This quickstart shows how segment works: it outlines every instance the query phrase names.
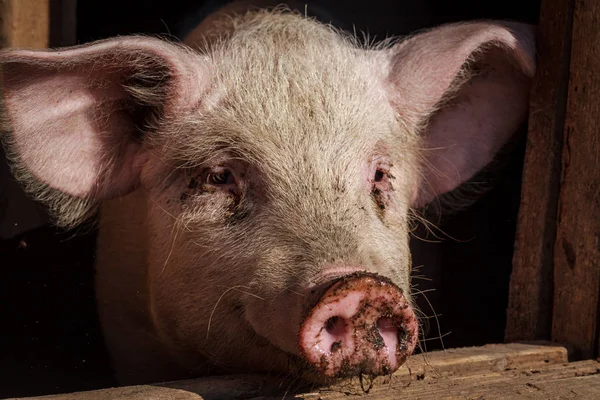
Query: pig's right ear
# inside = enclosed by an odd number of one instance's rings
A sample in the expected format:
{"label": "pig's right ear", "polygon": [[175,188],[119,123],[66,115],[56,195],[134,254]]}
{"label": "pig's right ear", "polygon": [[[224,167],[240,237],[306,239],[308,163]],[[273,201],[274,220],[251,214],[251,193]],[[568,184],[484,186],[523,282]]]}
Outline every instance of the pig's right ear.
{"label": "pig's right ear", "polygon": [[141,168],[147,158],[144,136],[168,117],[194,108],[208,87],[206,65],[202,57],[181,46],[157,39],[131,36],[108,40],[58,51],[12,50],[0,52],[3,84],[2,97],[2,138],[13,165],[13,172],[30,193],[48,204],[61,225],[71,226],[88,217],[100,201],[130,192],[139,185]]}
{"label": "pig's right ear", "polygon": [[391,101],[406,126],[421,134],[421,179],[412,201],[413,207],[422,207],[436,196],[450,191],[469,179],[491,161],[524,121],[527,116],[530,82],[535,70],[535,47],[533,26],[514,23],[472,22],[443,26],[415,36],[399,43],[387,51],[389,76],[386,87],[390,88]]}

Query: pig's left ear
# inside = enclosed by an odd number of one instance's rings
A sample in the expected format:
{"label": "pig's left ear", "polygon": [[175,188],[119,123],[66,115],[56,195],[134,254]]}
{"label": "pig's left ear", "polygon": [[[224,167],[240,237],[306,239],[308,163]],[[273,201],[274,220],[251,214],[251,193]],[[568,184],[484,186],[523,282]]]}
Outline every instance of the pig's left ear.
{"label": "pig's left ear", "polygon": [[181,115],[196,106],[209,85],[206,63],[201,56],[182,46],[147,37],[129,36],[56,51],[8,50],[0,52],[3,82],[2,101],[2,136],[18,179],[23,183],[31,194],[47,204],[61,225],[71,226],[86,218],[102,200],[120,196],[136,188],[139,184],[142,166],[147,158],[147,147],[143,137],[176,115]]}
{"label": "pig's left ear", "polygon": [[506,23],[475,22],[443,26],[415,36],[396,45],[389,50],[388,57],[390,68],[388,87],[392,87],[390,96],[399,116],[410,127],[421,132],[423,136],[421,159],[421,181],[413,199],[413,206],[418,207],[425,205],[436,196],[452,190],[489,163],[525,120],[528,108],[530,81],[535,71],[535,45],[533,28],[524,24]]}

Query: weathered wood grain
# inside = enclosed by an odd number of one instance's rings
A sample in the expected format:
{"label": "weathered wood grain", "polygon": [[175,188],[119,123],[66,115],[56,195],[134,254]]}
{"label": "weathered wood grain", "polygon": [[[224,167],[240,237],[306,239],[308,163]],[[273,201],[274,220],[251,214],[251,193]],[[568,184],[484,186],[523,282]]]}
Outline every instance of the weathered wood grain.
{"label": "weathered wood grain", "polygon": [[[541,371],[547,371],[553,379],[561,381],[574,376],[572,370],[588,374],[600,367],[599,363],[583,365],[563,373],[567,360],[567,350],[563,347],[546,343],[521,344],[489,345],[481,347],[456,349],[413,356],[406,365],[391,377],[377,378],[367,397],[357,379],[331,387],[309,390],[297,391],[294,382],[256,375],[241,375],[206,378],[155,385],[146,385],[44,397],[49,400],[104,400],[117,398],[127,400],[173,399],[177,400],[250,398],[277,399],[287,398],[328,399],[372,398],[376,399],[419,398],[425,393],[432,398],[437,398],[451,389],[466,391],[473,385],[476,394],[489,386],[500,393],[504,390],[508,393],[515,388],[528,388],[526,383],[534,380]],[[512,387],[510,381],[518,378],[521,386]],[[600,376],[595,384],[600,385]],[[363,388],[368,383],[363,381]]]}
{"label": "weathered wood grain", "polygon": [[[538,399],[542,400],[555,399],[597,399],[600,392],[600,363],[591,360],[581,362],[548,366],[537,368],[525,368],[517,370],[507,370],[496,372],[483,372],[466,375],[457,375],[441,378],[426,378],[409,382],[402,386],[397,384],[386,387],[380,386],[372,389],[367,398],[380,400],[405,399],[434,400],[444,399],[463,400],[483,399],[487,400],[498,399]],[[339,390],[333,390],[329,392],[322,391],[318,393],[297,396],[291,398],[311,400],[338,400],[354,398]],[[275,400],[277,397],[261,397],[262,400]]]}
{"label": "weathered wood grain", "polygon": [[536,75],[532,86],[528,136],[523,176],[520,209],[515,242],[505,336],[506,341],[550,339],[553,293],[553,251],[556,234],[556,220],[558,199],[560,186],[561,154],[570,62],[573,6],[576,0],[543,0],[541,10],[537,44],[538,60]]}
{"label": "weathered wood grain", "polygon": [[[44,48],[48,46],[49,40],[49,0],[0,0],[0,48],[13,47]],[[0,238],[9,238],[32,229],[37,228],[47,223],[47,217],[42,206],[27,197],[20,186],[13,179],[8,167],[3,150],[0,148],[0,202],[5,208],[0,218]]]}
{"label": "weathered wood grain", "polygon": [[554,308],[552,328],[552,338],[573,347],[581,358],[588,359],[597,356],[600,288],[600,89],[600,1],[576,0],[574,10],[570,77],[562,156],[561,186],[554,257]]}
{"label": "weathered wood grain", "polygon": [[77,11],[76,13],[77,0],[50,0],[50,15],[49,38],[49,46],[54,47],[71,46],[77,44]]}
{"label": "weathered wood grain", "polygon": [[0,0],[0,47],[24,47],[43,48],[48,47],[49,40],[50,12],[49,4],[50,0]]}

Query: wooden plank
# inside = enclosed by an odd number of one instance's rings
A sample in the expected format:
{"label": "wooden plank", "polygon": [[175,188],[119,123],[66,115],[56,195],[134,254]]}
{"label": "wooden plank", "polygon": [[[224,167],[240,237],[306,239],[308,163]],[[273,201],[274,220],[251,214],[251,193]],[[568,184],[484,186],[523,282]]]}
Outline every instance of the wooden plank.
{"label": "wooden plank", "polygon": [[359,385],[347,385],[312,391],[307,393],[292,393],[262,396],[248,396],[237,389],[241,381],[235,378],[228,379],[227,383],[231,385],[229,391],[219,393],[209,390],[196,392],[178,388],[155,386],[138,386],[83,393],[42,397],[47,400],[107,400],[111,399],[136,400],[200,400],[205,399],[216,400],[236,398],[242,398],[258,400],[279,400],[283,398],[314,400],[371,399],[375,400],[410,399],[430,400],[445,399],[538,399],[542,400],[571,398],[596,399],[600,390],[600,363],[591,360],[576,363],[555,365],[532,369],[509,370],[441,378],[437,377],[423,378],[416,376],[409,380],[390,382],[384,385],[374,386],[366,396]]}
{"label": "wooden plank", "polygon": [[445,350],[411,357],[404,368],[395,373],[396,376],[415,374],[425,376],[431,374],[439,376],[466,374],[476,371],[497,371],[527,367],[534,367],[552,364],[560,364],[568,362],[568,353],[565,347],[547,342],[530,343],[492,344],[479,347],[471,347]]}
{"label": "wooden plank", "polygon": [[515,242],[505,337],[506,341],[550,339],[553,291],[553,251],[556,234],[556,221],[560,176],[560,165],[570,61],[573,5],[575,0],[542,0],[537,46],[538,64],[532,88],[527,145],[524,167],[520,207]]}
{"label": "wooden plank", "polygon": [[[382,395],[381,399],[405,397],[407,383],[413,385],[419,382],[455,382],[471,375],[496,377],[512,371],[534,370],[563,365],[568,361],[566,348],[548,343],[532,343],[530,344],[507,344],[449,350],[413,356],[406,365],[391,377],[380,377],[374,382],[373,393]],[[213,377],[154,385],[146,385],[44,397],[49,400],[104,400],[118,398],[130,400],[153,399],[213,399],[249,398],[261,396],[276,396],[279,400],[285,392],[296,388],[294,381],[288,381],[256,375],[232,375],[234,376]],[[302,394],[296,394],[297,398],[316,398],[311,396],[320,396],[324,399],[343,394],[343,398],[348,398],[344,393],[356,394],[360,398],[363,394],[360,384],[356,379],[336,386]]]}
{"label": "wooden plank", "polygon": [[0,45],[3,47],[24,47],[43,48],[48,47],[49,33],[49,0],[0,0]]}
{"label": "wooden plank", "polygon": [[[49,17],[49,0],[0,0],[0,47],[20,47],[43,48],[48,47]],[[0,239],[10,238],[32,229],[45,225],[47,221],[47,217],[42,206],[29,199],[13,178],[9,170],[5,156],[4,151],[0,148],[0,202],[3,206],[5,212],[0,213]]]}
{"label": "wooden plank", "polygon": [[71,46],[77,44],[77,28],[76,24],[77,16],[76,10],[77,0],[50,0],[50,15],[49,38],[49,47],[56,47]]}
{"label": "wooden plank", "polygon": [[[508,370],[496,372],[486,372],[440,378],[432,377],[392,382],[386,385],[371,388],[368,398],[378,400],[407,399],[432,400],[445,399],[483,399],[487,400],[498,399],[564,399],[568,398],[597,399],[600,392],[600,363],[593,360],[549,366],[533,369]],[[311,400],[339,400],[351,398],[365,398],[355,388],[340,387],[308,394],[298,395],[293,398]],[[274,400],[278,397],[260,397],[261,400]]]}
{"label": "wooden plank", "polygon": [[576,0],[573,21],[573,36],[567,109],[562,159],[561,191],[559,201],[558,224],[554,255],[555,274],[554,307],[552,330],[552,338],[572,346],[581,358],[591,358],[597,355],[600,279],[600,136],[598,125],[600,110],[600,32],[597,27],[600,20],[600,3],[596,1]]}

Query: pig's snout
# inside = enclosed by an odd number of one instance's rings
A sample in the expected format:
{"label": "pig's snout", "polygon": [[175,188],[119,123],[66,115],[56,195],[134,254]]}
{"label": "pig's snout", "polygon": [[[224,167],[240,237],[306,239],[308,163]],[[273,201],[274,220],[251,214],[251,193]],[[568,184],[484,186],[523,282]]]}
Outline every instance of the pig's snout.
{"label": "pig's snout", "polygon": [[399,288],[388,280],[377,275],[361,273],[343,278],[330,287],[308,314],[301,326],[299,336],[299,346],[304,357],[318,371],[328,377],[346,377],[360,374],[383,375],[392,373],[399,368],[415,348],[418,338],[418,323],[414,312]]}

